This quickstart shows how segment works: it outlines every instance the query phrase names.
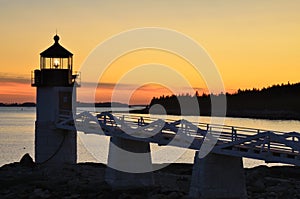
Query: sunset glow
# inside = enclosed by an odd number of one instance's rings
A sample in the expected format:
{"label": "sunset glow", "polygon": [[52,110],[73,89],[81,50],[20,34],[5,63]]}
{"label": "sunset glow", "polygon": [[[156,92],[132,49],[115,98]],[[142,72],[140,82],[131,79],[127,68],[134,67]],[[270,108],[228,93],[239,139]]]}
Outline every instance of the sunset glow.
{"label": "sunset glow", "polygon": [[[61,45],[74,54],[74,71],[78,71],[86,59],[96,46],[114,35],[127,30],[146,27],[158,27],[171,29],[186,35],[194,40],[205,49],[215,63],[222,78],[227,92],[234,92],[238,89],[255,88],[262,88],[275,84],[299,82],[300,66],[300,1],[287,0],[261,1],[257,0],[249,1],[179,1],[140,1],[136,2],[126,1],[59,1],[55,0],[49,2],[28,0],[30,1],[0,1],[0,8],[1,40],[0,53],[1,57],[0,62],[0,101],[5,103],[35,101],[35,89],[30,86],[31,71],[39,67],[39,53],[46,49],[53,44],[53,37],[57,28]],[[218,92],[218,88],[212,91],[208,91],[204,78],[197,74],[190,63],[182,57],[175,55],[170,52],[148,49],[130,52],[116,59],[99,79],[95,101],[100,102],[110,101],[116,84],[130,71],[139,66],[150,68],[158,64],[162,65],[180,75],[189,82],[192,89],[183,88],[174,75],[167,75],[168,82],[174,86],[174,90],[162,85],[152,84],[138,85],[146,76],[159,76],[159,72],[148,70],[146,75],[143,71],[123,81],[118,93],[131,94],[129,104],[149,104],[153,96],[192,93],[196,90],[200,93],[204,92]],[[79,100],[84,101],[89,93],[83,85],[80,92]],[[84,77],[89,77],[91,74],[80,74]]]}
{"label": "sunset glow", "polygon": [[1,83],[0,90],[0,96],[1,102],[7,103],[24,102],[34,102],[35,100],[35,89],[30,86],[32,85],[28,84],[19,83],[11,82],[3,82],[5,83]]}

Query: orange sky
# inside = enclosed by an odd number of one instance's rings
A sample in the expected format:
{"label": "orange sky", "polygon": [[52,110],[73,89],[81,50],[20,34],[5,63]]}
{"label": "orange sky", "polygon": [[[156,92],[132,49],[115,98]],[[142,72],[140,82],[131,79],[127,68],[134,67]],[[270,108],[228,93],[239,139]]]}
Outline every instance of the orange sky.
{"label": "orange sky", "polygon": [[[14,1],[2,0],[0,4],[1,45],[0,50],[0,102],[22,102],[35,100],[35,88],[30,88],[30,79],[31,71],[39,67],[39,54],[52,44],[56,29],[61,38],[60,43],[74,54],[74,64],[76,71],[80,68],[92,50],[99,44],[113,35],[130,29],[146,27],[159,27],[175,30],[192,38],[205,48],[215,63],[222,78],[226,90],[231,92],[241,88],[260,88],[278,83],[299,82],[300,66],[300,1],[292,0],[283,1],[279,0],[267,1],[256,0],[248,1],[237,0],[219,1],[195,1],[191,0],[183,1],[176,0],[158,1],[145,0],[141,1],[82,1],[60,1],[56,0],[50,1]],[[116,60],[111,64],[110,68],[100,79],[100,85],[97,91],[96,101],[108,101],[114,84],[119,81],[123,74],[140,65],[153,63],[165,65],[176,70],[186,78],[193,88],[206,89],[205,81],[194,73],[191,66],[183,59],[171,53],[152,50],[129,53]],[[150,98],[163,94],[168,94],[167,90],[148,84],[141,87],[130,99],[130,103],[149,103]],[[124,93],[128,92],[138,84],[139,78],[143,79],[144,74],[140,73],[137,77],[123,83]],[[176,78],[171,75],[167,77],[170,84],[174,85],[176,94],[188,91],[175,82]],[[84,78],[92,74],[81,74]],[[83,101],[84,96],[80,96]]]}

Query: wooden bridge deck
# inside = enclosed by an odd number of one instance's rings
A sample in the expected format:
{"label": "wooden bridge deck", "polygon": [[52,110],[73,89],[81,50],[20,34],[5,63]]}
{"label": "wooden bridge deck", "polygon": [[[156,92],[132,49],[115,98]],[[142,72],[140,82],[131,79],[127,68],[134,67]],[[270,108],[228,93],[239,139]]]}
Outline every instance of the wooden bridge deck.
{"label": "wooden bridge deck", "polygon": [[128,139],[137,140],[147,142],[156,143],[163,146],[168,145],[198,150],[206,144],[211,144],[212,151],[213,153],[239,157],[244,157],[263,160],[266,162],[286,163],[300,166],[300,134],[296,132],[281,132],[250,128],[203,123],[190,122],[186,120],[172,120],[168,119],[164,120],[147,117],[143,117],[136,115],[131,115],[113,114],[106,112],[98,113],[83,112],[77,115],[75,119],[71,118],[63,120],[57,123],[57,128],[77,130],[89,134],[89,133],[110,136],[116,136]]}

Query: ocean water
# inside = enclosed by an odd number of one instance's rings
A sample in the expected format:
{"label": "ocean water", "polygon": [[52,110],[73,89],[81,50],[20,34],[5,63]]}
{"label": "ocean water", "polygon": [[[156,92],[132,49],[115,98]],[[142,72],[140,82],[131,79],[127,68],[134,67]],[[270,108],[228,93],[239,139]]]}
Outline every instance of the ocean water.
{"label": "ocean water", "polygon": [[[0,107],[0,166],[12,162],[19,161],[22,156],[26,153],[28,153],[34,158],[34,132],[35,112],[35,108],[31,107]],[[109,137],[96,135],[86,134],[82,132],[78,132],[78,158],[77,156],[78,162],[96,162],[107,163],[109,141]],[[287,132],[295,131],[300,133],[300,121],[288,120],[266,120],[258,119],[236,118],[225,118],[224,120],[226,125],[235,126],[246,127]],[[152,161],[155,163],[170,163],[174,162],[181,163],[193,163],[194,151],[167,146],[158,146],[155,144],[151,144],[151,149]],[[268,165],[262,161],[243,158],[244,166],[249,168],[259,165],[267,165],[269,166],[278,165],[274,163]],[[146,115],[150,117],[166,117],[169,119],[180,119],[180,116],[160,116]],[[212,118],[206,117],[201,117],[199,122],[210,122]],[[190,121],[198,121],[198,117],[190,116],[186,118]],[[96,108],[100,112],[108,109],[103,108]]]}

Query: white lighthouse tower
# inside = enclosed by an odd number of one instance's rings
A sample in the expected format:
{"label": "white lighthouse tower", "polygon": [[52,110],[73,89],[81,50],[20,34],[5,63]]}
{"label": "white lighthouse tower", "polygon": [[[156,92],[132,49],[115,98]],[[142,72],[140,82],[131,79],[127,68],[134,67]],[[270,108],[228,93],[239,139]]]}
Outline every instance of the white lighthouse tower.
{"label": "white lighthouse tower", "polygon": [[62,120],[73,116],[74,106],[76,102],[76,88],[77,84],[75,80],[77,76],[73,74],[72,68],[73,60],[73,54],[59,44],[59,35],[54,35],[54,44],[40,54],[40,69],[35,70],[31,85],[37,88],[36,97],[36,112],[35,135],[35,161],[38,163],[57,164],[64,163],[76,163],[77,157],[77,153],[76,130],[63,130],[56,127],[56,124]]}

